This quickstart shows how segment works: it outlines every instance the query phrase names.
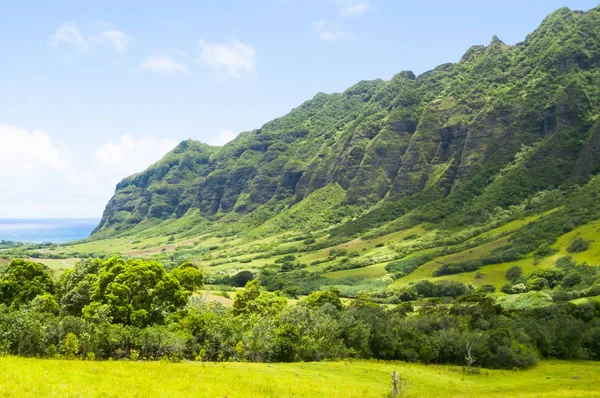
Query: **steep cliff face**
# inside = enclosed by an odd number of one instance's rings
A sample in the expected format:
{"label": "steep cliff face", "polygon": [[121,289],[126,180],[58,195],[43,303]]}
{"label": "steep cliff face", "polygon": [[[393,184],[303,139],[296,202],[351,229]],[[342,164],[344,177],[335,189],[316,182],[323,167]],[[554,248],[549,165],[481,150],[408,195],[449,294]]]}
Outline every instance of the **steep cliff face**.
{"label": "steep cliff face", "polygon": [[401,72],[389,81],[378,80],[359,83],[340,94],[319,94],[285,116],[271,121],[258,130],[244,133],[225,146],[218,148],[191,141],[183,142],[163,159],[142,173],[127,178],[119,184],[96,231],[125,230],[147,219],[163,220],[197,210],[206,220],[236,222],[258,211],[262,221],[303,200],[320,189],[329,186],[342,187],[343,199],[330,205],[366,217],[383,204],[401,202],[405,211],[446,198],[459,198],[455,203],[468,204],[470,213],[481,220],[493,208],[517,204],[539,191],[586,180],[600,171],[600,130],[595,122],[600,114],[600,7],[585,13],[561,9],[547,17],[538,29],[516,46],[507,46],[495,36],[488,46],[473,46],[457,64],[445,64],[418,77],[411,72]]}

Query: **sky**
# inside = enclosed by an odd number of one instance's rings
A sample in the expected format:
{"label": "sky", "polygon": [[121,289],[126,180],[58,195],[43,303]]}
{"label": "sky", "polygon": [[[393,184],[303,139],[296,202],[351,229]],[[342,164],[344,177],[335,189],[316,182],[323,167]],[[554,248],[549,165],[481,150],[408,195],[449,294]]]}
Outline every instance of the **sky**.
{"label": "sky", "polygon": [[471,45],[488,44],[494,34],[509,45],[522,41],[551,12],[563,6],[584,11],[598,5],[598,1],[574,0],[435,1],[365,0],[153,1],[149,0],[57,1],[0,1],[0,218],[99,218],[120,179],[145,169],[181,141],[189,138],[221,146],[241,132],[258,128],[273,118],[283,115],[320,92],[340,92],[361,80],[388,78],[405,69],[419,74],[447,62],[457,62]]}

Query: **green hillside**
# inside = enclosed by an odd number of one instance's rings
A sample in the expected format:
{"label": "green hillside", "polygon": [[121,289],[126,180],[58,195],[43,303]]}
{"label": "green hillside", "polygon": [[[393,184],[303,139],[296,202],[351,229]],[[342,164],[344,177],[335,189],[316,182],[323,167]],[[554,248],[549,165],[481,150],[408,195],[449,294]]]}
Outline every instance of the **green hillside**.
{"label": "green hillside", "polygon": [[[50,377],[45,384],[20,383],[13,395],[131,395],[141,377],[153,393],[158,366],[173,377],[167,388],[173,396],[197,394],[199,376],[207,393],[287,396],[293,379],[300,383],[293,396],[336,395],[349,377],[348,396],[382,395],[390,391],[389,372],[398,368],[411,384],[412,396],[536,396],[541,395],[590,396],[597,393],[597,364],[600,352],[600,7],[583,13],[563,8],[551,14],[521,43],[510,47],[494,37],[488,46],[473,46],[457,64],[445,64],[419,76],[405,70],[389,81],[360,82],[342,93],[318,95],[285,115],[218,148],[188,139],[143,172],[119,182],[98,226],[89,239],[65,244],[28,244],[0,241],[0,357],[4,355],[0,380],[27,379],[29,366],[46,373],[55,371],[55,359],[79,359],[64,367],[78,382],[64,383]],[[219,371],[253,379],[242,391],[214,378]],[[302,381],[327,378],[332,385]],[[14,357],[47,358],[40,363]]]}
{"label": "green hillside", "polygon": [[[266,236],[280,230],[303,232],[326,231],[339,239],[358,236],[389,221],[404,217],[395,229],[428,222],[454,228],[484,224],[497,214],[525,204],[548,190],[567,190],[574,184],[585,184],[600,168],[598,153],[600,126],[596,121],[600,112],[600,8],[583,13],[563,8],[548,16],[537,30],[516,46],[507,46],[495,36],[488,46],[472,46],[457,64],[444,64],[417,77],[410,71],[401,72],[391,80],[362,81],[342,93],[318,95],[287,114],[253,131],[245,132],[224,147],[212,147],[193,141],[184,141],[167,156],[142,173],[123,179],[109,203],[93,238],[99,239],[133,233],[166,220],[188,218],[176,231],[193,230],[195,234],[214,233],[230,236]],[[303,211],[303,217],[281,216],[296,204],[313,199],[312,194],[325,188],[331,196],[318,209]],[[280,216],[265,228],[263,223]]]}
{"label": "green hillside", "polygon": [[[269,290],[280,290],[293,297],[333,286],[350,299],[364,292],[383,302],[396,302],[421,279],[439,283],[460,282],[474,288],[489,285],[518,295],[505,285],[525,284],[545,268],[553,268],[558,260],[569,255],[576,264],[600,265],[600,244],[597,240],[596,220],[600,219],[600,155],[600,7],[584,13],[563,8],[549,15],[523,42],[509,47],[495,36],[488,46],[472,46],[457,64],[444,64],[419,76],[405,70],[389,80],[362,81],[340,94],[318,94],[288,114],[244,134],[221,148],[187,140],[145,171],[122,180],[106,208],[101,222],[90,239],[67,246],[11,249],[6,253],[40,258],[54,268],[68,268],[76,258],[117,254],[158,259],[169,269],[189,259],[203,268],[209,284],[233,287],[236,274],[250,270]],[[584,295],[593,295],[593,280],[572,288]],[[505,272],[517,265],[521,271],[520,282],[510,281]],[[580,237],[586,250],[568,252],[568,246]],[[554,290],[562,286],[541,286]]]}

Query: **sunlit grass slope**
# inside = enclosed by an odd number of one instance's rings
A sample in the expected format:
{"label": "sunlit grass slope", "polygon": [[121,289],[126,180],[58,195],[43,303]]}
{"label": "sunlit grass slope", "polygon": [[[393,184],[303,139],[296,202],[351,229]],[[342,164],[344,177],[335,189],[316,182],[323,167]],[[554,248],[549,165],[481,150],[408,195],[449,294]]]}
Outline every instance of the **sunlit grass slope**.
{"label": "sunlit grass slope", "polygon": [[458,367],[367,361],[278,364],[232,363],[186,363],[178,364],[155,362],[146,363],[126,362],[94,362],[27,359],[0,357],[0,396],[16,397],[192,397],[385,397],[390,391],[390,374],[394,369],[410,381],[404,397],[593,397],[600,396],[600,363],[582,362],[545,361],[527,371],[484,371],[479,375],[464,376]]}

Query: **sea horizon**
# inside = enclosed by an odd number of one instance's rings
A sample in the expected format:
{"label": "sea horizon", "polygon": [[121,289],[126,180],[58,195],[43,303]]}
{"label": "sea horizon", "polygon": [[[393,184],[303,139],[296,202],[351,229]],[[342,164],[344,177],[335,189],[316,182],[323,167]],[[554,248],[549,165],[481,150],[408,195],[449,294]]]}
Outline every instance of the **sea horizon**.
{"label": "sea horizon", "polygon": [[65,243],[79,240],[87,238],[98,224],[100,220],[99,218],[0,218],[0,240],[27,243]]}

